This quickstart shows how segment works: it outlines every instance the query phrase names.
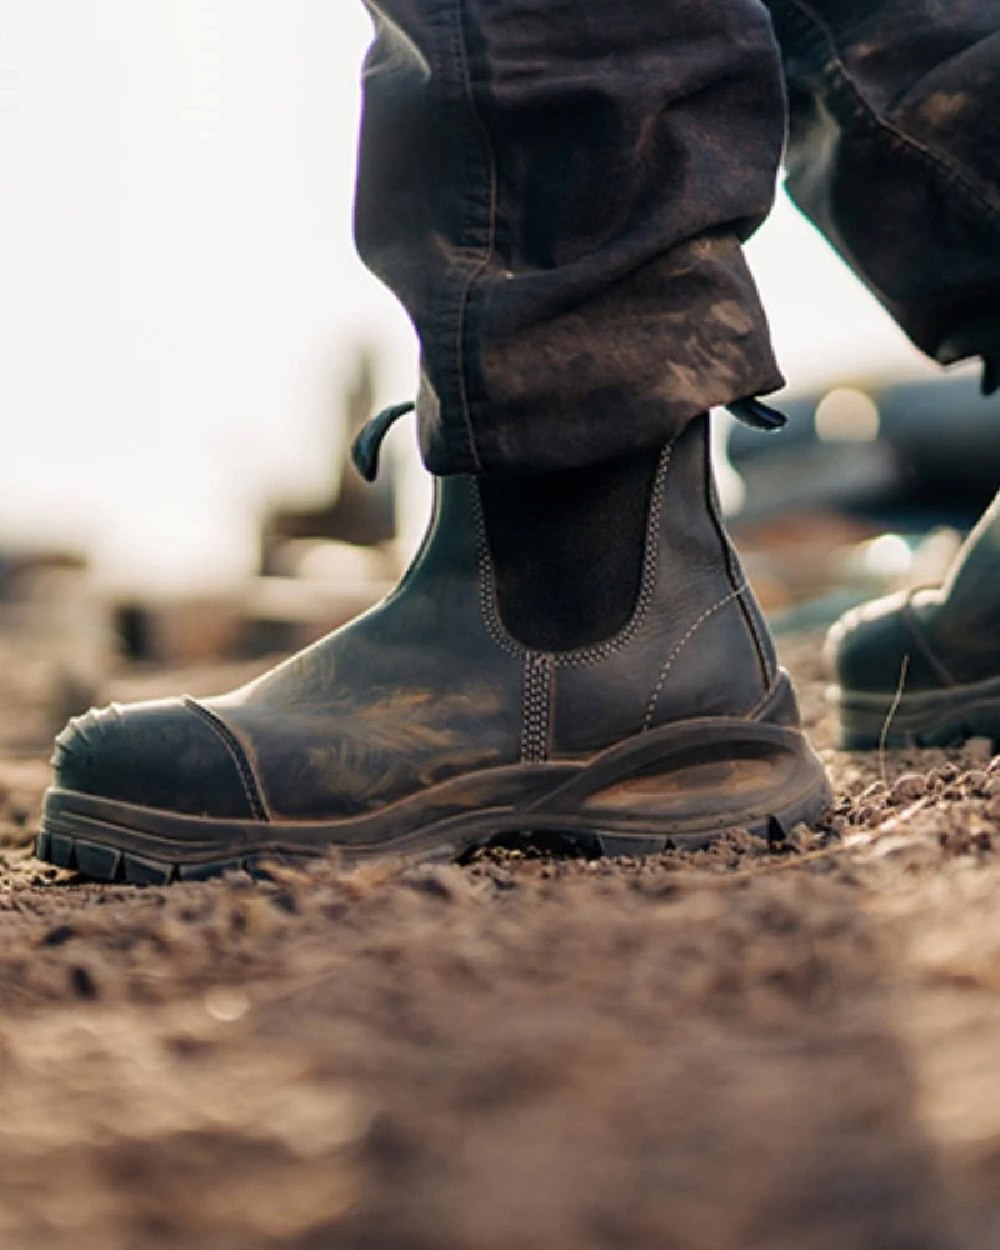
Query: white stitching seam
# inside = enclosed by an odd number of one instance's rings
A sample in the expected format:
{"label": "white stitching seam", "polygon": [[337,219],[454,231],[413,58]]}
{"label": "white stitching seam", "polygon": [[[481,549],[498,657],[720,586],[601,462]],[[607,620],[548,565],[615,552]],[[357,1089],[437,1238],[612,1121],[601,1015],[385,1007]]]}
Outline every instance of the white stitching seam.
{"label": "white stitching seam", "polygon": [[668,676],[681,652],[697,632],[708,620],[725,606],[741,597],[748,589],[748,585],[743,583],[703,612],[693,623],[677,643],[665,661],[649,700],[642,728],[644,733],[651,728],[658,700]]}
{"label": "white stitching seam", "polygon": [[524,763],[543,762],[548,759],[551,709],[551,692],[553,668],[551,656],[545,654],[529,653],[525,656],[522,713],[521,759]]}
{"label": "white stitching seam", "polygon": [[868,124],[885,133],[936,171],[943,174],[958,187],[968,202],[974,202],[977,209],[996,219],[997,207],[989,201],[977,184],[969,179],[961,169],[929,146],[900,128],[887,116],[879,112],[863,93],[842,57],[831,27],[802,0],[792,0],[793,7],[812,24],[823,40],[830,59],[828,66],[823,70],[824,77],[832,80],[835,88],[842,86],[849,92],[856,107],[864,114]]}
{"label": "white stitching seam", "polygon": [[[650,609],[656,584],[660,554],[660,536],[665,486],[674,446],[672,441],[661,453],[654,481],[646,532],[640,588],[634,611],[630,619],[618,634],[598,646],[571,651],[547,653],[554,667],[577,667],[607,659],[621,650],[634,638]],[[524,659],[530,652],[514,640],[506,631],[499,617],[492,574],[492,567],[481,500],[476,479],[470,479],[479,571],[481,615],[488,633],[494,643],[507,653]]]}

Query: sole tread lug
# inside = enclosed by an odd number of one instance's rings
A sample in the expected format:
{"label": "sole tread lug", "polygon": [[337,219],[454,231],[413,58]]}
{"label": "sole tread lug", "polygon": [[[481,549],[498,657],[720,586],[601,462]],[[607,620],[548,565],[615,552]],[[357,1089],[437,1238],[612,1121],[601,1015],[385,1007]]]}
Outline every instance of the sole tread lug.
{"label": "sole tread lug", "polygon": [[175,875],[175,865],[158,861],[146,859],[126,852],[123,856],[125,881],[130,884],[143,885],[167,885],[172,881]]}
{"label": "sole tread lug", "polygon": [[60,867],[71,869],[76,868],[74,841],[72,837],[62,834],[50,833],[49,838],[49,861]]}
{"label": "sole tread lug", "polygon": [[117,880],[121,870],[123,857],[120,851],[78,839],[75,844],[76,862],[77,869],[86,876],[107,881]]}

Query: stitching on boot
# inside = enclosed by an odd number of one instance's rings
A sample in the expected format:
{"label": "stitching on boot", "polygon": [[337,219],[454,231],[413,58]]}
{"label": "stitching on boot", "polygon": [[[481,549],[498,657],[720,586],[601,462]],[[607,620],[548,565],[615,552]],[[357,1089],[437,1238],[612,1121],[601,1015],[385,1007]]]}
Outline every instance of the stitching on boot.
{"label": "stitching on boot", "polygon": [[254,817],[263,822],[270,822],[270,816],[253,770],[243,751],[242,745],[227,724],[208,709],[192,698],[186,696],[183,701],[186,706],[214,731],[230,756],[237,770],[249,806]]}
{"label": "stitching on boot", "polygon": [[522,714],[521,760],[525,763],[546,762],[549,758],[550,752],[553,663],[550,654],[528,652],[525,657]]}
{"label": "stitching on boot", "polygon": [[[632,615],[621,631],[603,643],[590,647],[567,651],[547,653],[555,667],[577,667],[601,661],[621,651],[636,635],[651,607],[658,575],[663,506],[665,486],[674,448],[672,440],[661,453],[653,483],[645,539],[639,592]],[[529,654],[529,650],[517,642],[506,630],[499,616],[485,521],[478,486],[475,480],[470,478],[479,570],[481,615],[488,633],[495,644],[508,653],[522,658]]]}
{"label": "stitching on boot", "polygon": [[474,519],[476,554],[479,576],[479,597],[481,617],[491,640],[505,652],[519,658],[524,658],[530,653],[507,633],[500,621],[496,602],[492,558],[490,553],[484,515],[477,479],[471,478],[467,482],[471,498]]}
{"label": "stitching on boot", "polygon": [[721,609],[739,598],[749,589],[745,583],[709,607],[695,620],[670,653],[665,661],[649,700],[642,728],[643,733],[651,728],[658,701],[668,677],[682,651],[702,626]]}
{"label": "stitching on boot", "polygon": [[620,651],[632,640],[643,622],[651,606],[656,585],[660,555],[660,542],[665,484],[674,448],[672,440],[662,451],[654,479],[646,533],[639,593],[632,616],[620,632],[604,643],[588,648],[555,654],[554,659],[557,666],[575,667],[603,660]]}

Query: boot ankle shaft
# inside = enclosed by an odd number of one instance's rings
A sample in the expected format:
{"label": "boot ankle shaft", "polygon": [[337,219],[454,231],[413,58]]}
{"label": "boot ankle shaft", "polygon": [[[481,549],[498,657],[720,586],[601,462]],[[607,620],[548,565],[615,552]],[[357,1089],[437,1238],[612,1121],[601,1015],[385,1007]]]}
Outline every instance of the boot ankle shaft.
{"label": "boot ankle shaft", "polygon": [[[626,628],[637,612],[649,567],[660,566],[660,578],[669,578],[670,590],[660,605],[675,599],[680,611],[691,582],[714,568],[720,596],[734,594],[733,610],[743,618],[748,646],[753,650],[765,686],[778,668],[767,627],[751,592],[743,590],[745,576],[724,527],[712,473],[708,414],[695,419],[668,447],[607,464],[529,477],[478,479],[500,617],[506,630],[522,645],[538,651],[563,652],[605,643]],[[664,491],[670,494],[669,521],[662,531],[658,523],[665,506]]]}
{"label": "boot ankle shaft", "polygon": [[634,612],[639,593],[652,494],[662,453],[654,449],[608,463],[551,473],[483,478],[479,483],[500,616],[508,632],[524,646],[543,651],[564,651],[600,643],[622,630]]}

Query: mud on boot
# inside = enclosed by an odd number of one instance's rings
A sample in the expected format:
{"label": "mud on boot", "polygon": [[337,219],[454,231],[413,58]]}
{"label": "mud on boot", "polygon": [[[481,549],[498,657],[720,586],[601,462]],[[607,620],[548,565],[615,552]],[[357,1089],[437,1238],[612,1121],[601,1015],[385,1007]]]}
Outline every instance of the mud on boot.
{"label": "mud on boot", "polygon": [[[634,462],[524,482],[456,477],[438,479],[432,519],[422,547],[396,590],[375,608],[240,690],[201,702],[187,697],[94,711],[71,722],[58,739],[37,851],[40,857],[98,878],[150,882],[195,878],[264,859],[339,851],[347,864],[373,856],[456,857],[511,831],[553,831],[588,850],[635,854],[703,844],[727,829],[742,827],[770,836],[821,817],[830,800],[827,778],[801,729],[791,682],[775,661],[769,634],[721,523],[709,462],[707,416],[693,421],[673,443]],[[372,470],[392,413],[358,440],[362,468]],[[516,576],[525,552],[533,552],[533,570]],[[545,585],[561,588],[546,604]],[[556,509],[543,503],[555,491]]]}

